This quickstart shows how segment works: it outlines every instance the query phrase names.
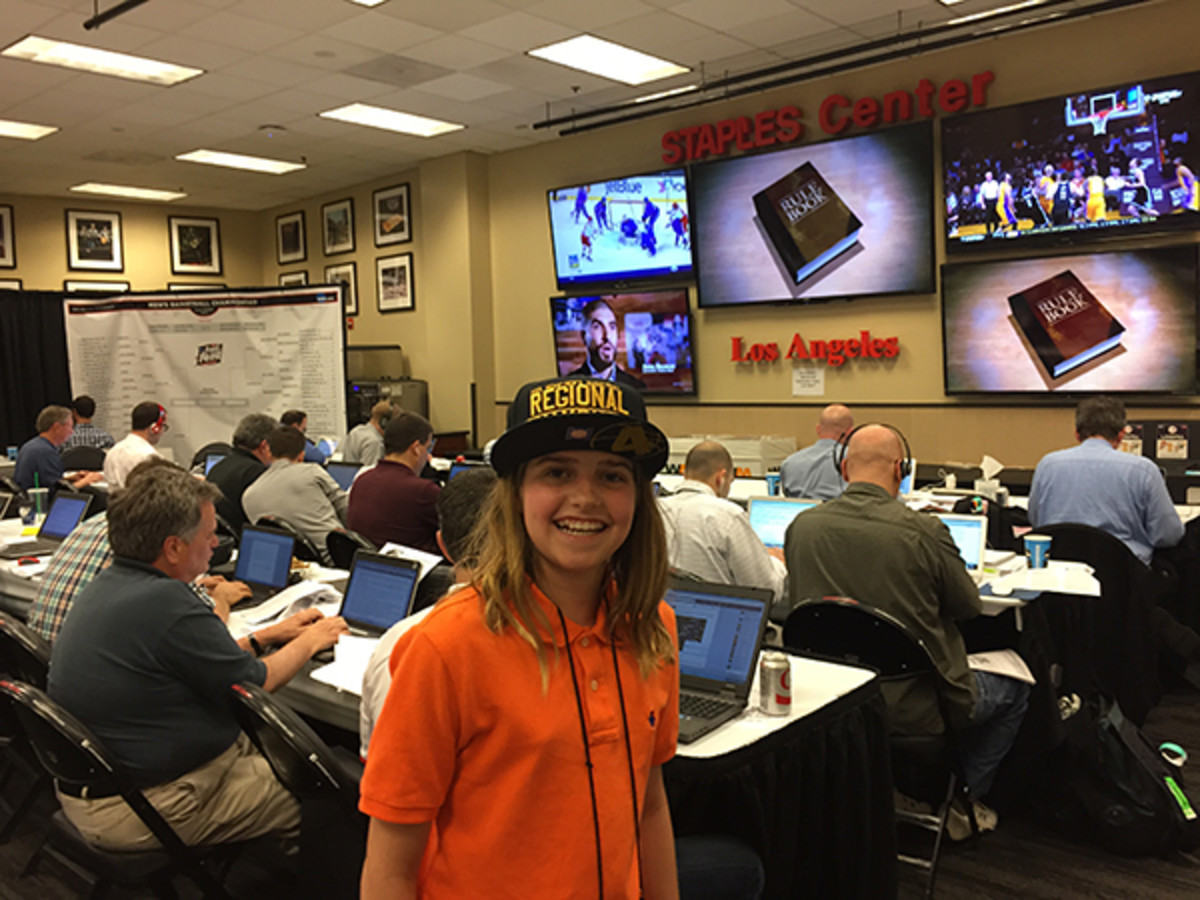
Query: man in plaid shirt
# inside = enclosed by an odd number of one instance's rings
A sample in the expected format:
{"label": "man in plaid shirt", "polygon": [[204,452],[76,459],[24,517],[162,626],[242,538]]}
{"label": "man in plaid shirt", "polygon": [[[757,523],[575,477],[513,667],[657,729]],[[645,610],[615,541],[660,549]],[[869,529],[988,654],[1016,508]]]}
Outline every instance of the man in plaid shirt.
{"label": "man in plaid shirt", "polygon": [[75,424],[74,432],[60,448],[60,452],[78,446],[87,446],[106,450],[114,445],[115,440],[108,432],[92,423],[96,405],[94,399],[86,395],[81,395],[73,401],[72,408]]}

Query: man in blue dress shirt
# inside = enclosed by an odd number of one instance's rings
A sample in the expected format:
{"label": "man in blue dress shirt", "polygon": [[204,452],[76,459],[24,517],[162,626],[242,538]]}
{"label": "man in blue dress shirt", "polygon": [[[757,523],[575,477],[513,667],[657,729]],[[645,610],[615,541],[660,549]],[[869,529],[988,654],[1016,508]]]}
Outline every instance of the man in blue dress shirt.
{"label": "man in blue dress shirt", "polygon": [[823,410],[816,427],[817,442],[790,455],[782,463],[780,472],[782,492],[787,497],[823,500],[831,500],[841,495],[846,486],[834,461],[834,451],[840,438],[849,433],[854,427],[853,417],[846,405],[832,403]]}

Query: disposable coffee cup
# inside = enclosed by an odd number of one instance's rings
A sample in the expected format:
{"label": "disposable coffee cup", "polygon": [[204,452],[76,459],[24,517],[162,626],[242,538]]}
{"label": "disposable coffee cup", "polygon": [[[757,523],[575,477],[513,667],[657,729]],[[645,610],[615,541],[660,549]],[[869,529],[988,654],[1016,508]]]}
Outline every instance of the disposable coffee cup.
{"label": "disposable coffee cup", "polygon": [[767,473],[765,477],[767,489],[770,496],[776,496],[779,494],[780,482],[780,475],[775,473]]}
{"label": "disposable coffee cup", "polygon": [[1035,569],[1045,568],[1048,562],[1051,543],[1051,537],[1043,535],[1025,535],[1024,544],[1030,568]]}

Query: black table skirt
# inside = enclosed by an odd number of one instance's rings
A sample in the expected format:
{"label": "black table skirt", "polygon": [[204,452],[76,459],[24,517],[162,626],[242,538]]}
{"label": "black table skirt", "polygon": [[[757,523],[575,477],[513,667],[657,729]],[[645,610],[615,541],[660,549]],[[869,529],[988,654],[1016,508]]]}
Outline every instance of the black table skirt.
{"label": "black table skirt", "polygon": [[663,768],[676,835],[719,833],[739,838],[761,855],[766,871],[765,898],[884,898],[896,896],[896,848],[886,708],[875,679],[828,706],[748,746],[718,757],[703,760],[677,756]]}

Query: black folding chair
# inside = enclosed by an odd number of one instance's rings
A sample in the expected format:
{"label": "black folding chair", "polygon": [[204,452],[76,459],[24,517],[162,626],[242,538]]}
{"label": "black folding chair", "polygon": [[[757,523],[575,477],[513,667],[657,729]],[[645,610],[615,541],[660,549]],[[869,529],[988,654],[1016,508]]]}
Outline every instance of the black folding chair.
{"label": "black folding chair", "polygon": [[[0,708],[0,750],[4,762],[0,769],[0,828],[0,843],[5,843],[28,814],[41,794],[49,791],[50,779],[38,764],[32,750],[24,740],[18,726],[7,709]],[[7,614],[0,614],[0,676],[14,678],[44,688],[48,676],[51,647],[41,636]]]}
{"label": "black folding chair", "polygon": [[61,790],[86,791],[93,797],[120,795],[157,839],[162,849],[127,852],[108,852],[89,843],[60,810],[52,815],[50,832],[30,860],[23,875],[34,871],[43,855],[51,856],[64,866],[91,881],[93,897],[113,883],[124,887],[150,886],[158,897],[176,897],[170,881],[179,873],[192,879],[208,898],[228,898],[220,877],[209,867],[228,862],[240,849],[236,844],[213,849],[207,858],[194,848],[188,848],[137,787],[125,769],[81,723],[39,689],[17,680],[0,680],[0,700],[8,706],[45,771],[56,780]]}
{"label": "black folding chair", "polygon": [[326,547],[334,567],[342,569],[349,569],[358,550],[362,549],[371,552],[377,552],[377,548],[374,543],[359,533],[347,529],[331,530],[326,537]]}
{"label": "black folding chair", "polygon": [[99,471],[103,470],[106,453],[104,449],[83,445],[79,445],[64,450],[61,455],[62,462],[66,470],[71,471],[76,470]]}
{"label": "black folding chair", "polygon": [[344,759],[330,749],[300,716],[254,684],[234,684],[231,690],[231,708],[241,727],[268,762],[279,781],[302,802],[302,821],[300,842],[301,882],[304,895],[322,898],[356,896],[364,856],[368,820],[358,809],[361,763],[354,757]]}
{"label": "black folding chair", "polygon": [[[875,669],[884,683],[925,677],[937,683],[942,678],[927,647],[902,621],[883,611],[841,596],[802,602],[787,616],[782,639],[790,652],[829,658]],[[957,732],[942,691],[937,690],[938,706],[943,726],[943,734],[924,736],[893,734],[890,739],[894,776],[898,789],[912,798],[934,801],[932,814],[896,810],[896,821],[931,833],[933,847],[928,857],[899,853],[899,860],[927,874],[925,897],[932,897],[946,822],[953,800],[960,797],[966,808],[973,838],[978,832],[973,805],[964,775]]]}

